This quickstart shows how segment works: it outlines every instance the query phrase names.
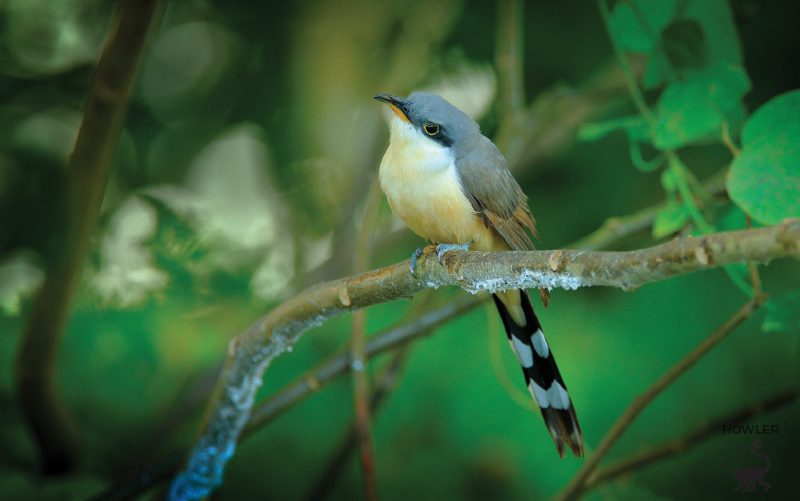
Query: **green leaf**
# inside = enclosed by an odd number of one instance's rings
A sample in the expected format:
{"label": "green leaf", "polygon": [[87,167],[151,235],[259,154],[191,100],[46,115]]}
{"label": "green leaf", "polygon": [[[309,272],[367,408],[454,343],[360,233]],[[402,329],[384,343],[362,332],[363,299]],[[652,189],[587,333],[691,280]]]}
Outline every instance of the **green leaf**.
{"label": "green leaf", "polygon": [[621,2],[616,5],[612,12],[610,23],[611,32],[618,44],[624,49],[631,52],[647,53],[654,52],[658,47],[661,30],[669,24],[675,10],[676,0],[636,0],[629,2]]}
{"label": "green leaf", "polygon": [[722,63],[742,65],[741,48],[732,13],[728,0],[693,0],[681,2],[677,8],[674,17],[669,24],[663,28],[660,34],[661,40],[660,52],[651,53],[644,81],[645,88],[653,88],[663,81],[682,75],[688,70],[695,70]]}
{"label": "green leaf", "polygon": [[800,217],[800,118],[800,90],[795,90],[774,98],[755,111],[745,124],[742,136],[743,147],[741,152],[732,164],[727,183],[727,189],[733,201],[754,219],[764,224],[775,224],[788,217]]}
{"label": "green leaf", "polygon": [[681,2],[674,0],[630,0],[617,3],[612,12],[609,24],[611,34],[618,46],[627,52],[647,54],[648,58],[643,84],[646,89],[656,88],[665,81],[672,81],[685,69],[698,69],[714,63],[742,64],[741,49],[732,13],[727,0],[685,0]]}
{"label": "green leaf", "polygon": [[800,291],[792,291],[766,303],[767,313],[766,317],[762,325],[762,330],[766,332],[777,332],[800,331]]}
{"label": "green leaf", "polygon": [[796,138],[800,133],[800,114],[800,89],[795,89],[772,99],[757,109],[748,120],[743,130],[742,139],[745,146],[764,140],[769,141],[773,140],[775,134],[785,132]]}
{"label": "green leaf", "polygon": [[684,204],[680,204],[676,202],[670,202],[667,207],[659,211],[657,214],[652,227],[652,233],[654,238],[662,238],[679,231],[688,223],[690,216]]}
{"label": "green leaf", "polygon": [[690,19],[698,22],[703,31],[708,62],[723,62],[741,65],[742,61],[741,47],[732,12],[728,0],[694,0],[689,2],[684,12],[679,16],[683,19]]}
{"label": "green leaf", "polygon": [[674,82],[667,87],[659,99],[657,108],[658,116],[654,137],[654,147],[661,149],[675,149],[719,134],[723,123],[735,126],[740,122],[744,114],[741,100],[750,88],[750,81],[741,66],[719,63],[702,70],[692,73],[683,80]]}
{"label": "green leaf", "polygon": [[676,0],[637,0],[629,2],[619,2],[613,9],[609,25],[610,31],[616,42],[624,51],[636,53],[644,53],[648,55],[647,69],[643,81],[645,88],[652,88],[660,85],[671,71],[669,62],[660,51],[661,32],[671,21],[675,12]]}

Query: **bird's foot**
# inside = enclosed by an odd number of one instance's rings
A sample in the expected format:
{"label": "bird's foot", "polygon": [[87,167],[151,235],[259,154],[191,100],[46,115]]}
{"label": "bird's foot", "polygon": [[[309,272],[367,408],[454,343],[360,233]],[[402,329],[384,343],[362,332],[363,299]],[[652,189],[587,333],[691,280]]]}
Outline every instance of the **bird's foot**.
{"label": "bird's foot", "polygon": [[418,258],[422,255],[424,251],[424,247],[418,247],[413,253],[411,257],[410,272],[413,277],[416,277],[416,266]]}
{"label": "bird's foot", "polygon": [[442,243],[437,245],[436,248],[437,259],[440,265],[443,264],[442,260],[444,256],[447,252],[455,250],[468,251],[469,247],[472,242],[468,242],[463,244],[454,244]]}

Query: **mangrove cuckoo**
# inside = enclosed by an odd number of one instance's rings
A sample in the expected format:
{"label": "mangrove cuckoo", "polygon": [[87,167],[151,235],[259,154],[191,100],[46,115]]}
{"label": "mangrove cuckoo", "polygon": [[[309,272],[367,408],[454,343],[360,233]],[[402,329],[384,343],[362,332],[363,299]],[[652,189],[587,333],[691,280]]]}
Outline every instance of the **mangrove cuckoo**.
{"label": "mangrove cuckoo", "polygon": [[[480,251],[529,250],[534,248],[527,231],[535,236],[535,222],[527,203],[527,198],[506,166],[506,161],[494,143],[482,134],[477,123],[456,107],[436,94],[417,92],[405,99],[386,94],[378,95],[374,98],[385,103],[394,111],[390,121],[390,143],[380,165],[379,181],[392,210],[414,233],[435,244],[439,263],[446,252],[457,249],[466,250],[470,247]],[[492,294],[512,348],[521,365],[527,387],[540,409],[561,457],[567,444],[576,456],[582,456],[582,436],[573,406],[526,290],[511,290]],[[411,270],[413,275],[421,249],[417,249],[412,257]]]}

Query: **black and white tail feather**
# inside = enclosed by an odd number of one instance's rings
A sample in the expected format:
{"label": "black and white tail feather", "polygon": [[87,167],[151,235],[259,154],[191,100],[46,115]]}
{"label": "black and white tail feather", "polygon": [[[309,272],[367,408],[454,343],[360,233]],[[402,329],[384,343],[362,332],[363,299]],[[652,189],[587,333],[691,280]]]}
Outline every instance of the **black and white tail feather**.
{"label": "black and white tail feather", "polygon": [[525,315],[526,325],[521,326],[516,323],[505,306],[495,294],[493,297],[506,331],[510,343],[521,365],[528,389],[539,407],[560,456],[564,455],[565,445],[569,446],[575,456],[583,456],[582,433],[573,406],[553,355],[543,334],[540,323],[533,310],[527,291],[520,290],[522,308]]}

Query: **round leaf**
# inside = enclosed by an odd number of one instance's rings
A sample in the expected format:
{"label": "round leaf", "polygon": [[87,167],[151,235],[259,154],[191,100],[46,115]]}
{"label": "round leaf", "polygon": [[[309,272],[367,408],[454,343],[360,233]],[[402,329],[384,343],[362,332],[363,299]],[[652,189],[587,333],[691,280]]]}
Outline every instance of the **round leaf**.
{"label": "round leaf", "polygon": [[743,132],[743,149],[732,165],[727,184],[729,195],[743,210],[756,220],[764,224],[775,224],[788,217],[800,217],[800,119],[800,90],[795,90],[772,99],[761,107],[748,119]]}
{"label": "round leaf", "polygon": [[737,65],[719,63],[697,72],[693,72],[684,79],[674,82],[667,87],[659,99],[658,106],[658,122],[655,129],[654,146],[660,149],[674,149],[718,134],[724,122],[731,124],[740,120],[743,114],[741,100],[750,87],[749,79],[743,69]]}

